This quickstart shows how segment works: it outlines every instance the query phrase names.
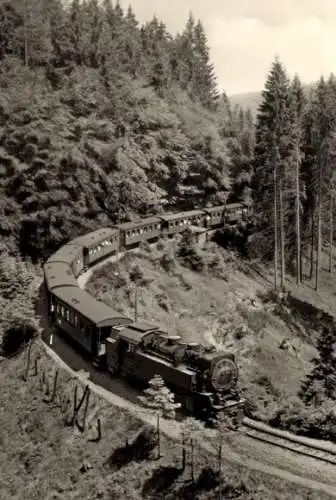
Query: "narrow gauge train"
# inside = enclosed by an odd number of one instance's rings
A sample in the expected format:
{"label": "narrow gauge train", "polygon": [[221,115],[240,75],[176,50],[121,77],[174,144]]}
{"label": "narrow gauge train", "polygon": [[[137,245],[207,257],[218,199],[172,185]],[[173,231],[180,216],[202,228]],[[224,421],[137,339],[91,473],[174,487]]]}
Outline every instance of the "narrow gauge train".
{"label": "narrow gauge train", "polygon": [[179,233],[189,225],[202,225],[210,229],[236,221],[246,216],[249,207],[243,204],[233,204],[202,210],[197,210],[148,218],[98,230],[74,239],[62,247],[49,258],[44,266],[45,285],[48,298],[48,308],[52,323],[66,333],[69,338],[90,356],[94,364],[116,376],[128,378],[145,384],[156,374],[160,374],[186,409],[198,416],[203,417],[209,416],[224,408],[239,408],[244,404],[236,391],[238,372],[233,353],[219,352],[215,349],[198,344],[185,344],[180,337],[168,335],[156,326],[145,322],[135,323],[129,318],[123,316],[79,287],[76,278],[92,265],[116,253],[138,245],[143,241],[153,241],[163,236],[172,236]]}

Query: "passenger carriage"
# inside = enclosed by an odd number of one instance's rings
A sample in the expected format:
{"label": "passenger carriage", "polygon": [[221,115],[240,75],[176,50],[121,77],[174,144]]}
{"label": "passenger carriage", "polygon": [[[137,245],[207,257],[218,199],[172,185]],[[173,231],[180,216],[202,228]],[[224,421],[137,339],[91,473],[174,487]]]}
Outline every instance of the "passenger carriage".
{"label": "passenger carriage", "polygon": [[124,249],[131,248],[138,245],[142,242],[149,242],[157,240],[161,234],[161,219],[157,217],[148,217],[140,220],[123,223],[116,226],[120,231],[120,249]]}
{"label": "passenger carriage", "polygon": [[226,204],[221,206],[213,207],[205,209],[204,211],[206,215],[205,216],[205,223],[206,227],[217,227],[223,224],[225,217]]}
{"label": "passenger carriage", "polygon": [[113,327],[132,323],[131,319],[124,316],[107,305],[102,302],[98,301],[88,293],[78,287],[69,287],[54,288],[53,292],[55,308],[53,314],[56,325],[62,330],[68,334],[70,338],[78,344],[98,362],[105,354],[105,341],[111,334]]}
{"label": "passenger carriage", "polygon": [[163,222],[162,227],[162,231],[163,235],[170,236],[183,232],[188,226],[192,225],[199,226],[204,224],[204,211],[200,210],[194,210],[172,214],[164,215],[160,216]]}
{"label": "passenger carriage", "polygon": [[53,297],[52,291],[57,288],[62,287],[70,286],[74,287],[78,286],[77,281],[73,273],[73,271],[70,265],[62,262],[47,262],[44,266],[44,271],[45,285],[47,290],[48,304],[48,311],[50,316],[52,316],[55,307],[55,303]]}
{"label": "passenger carriage", "polygon": [[234,223],[241,219],[243,210],[242,203],[230,203],[232,204],[227,204],[225,210],[225,216],[224,223]]}
{"label": "passenger carriage", "polygon": [[47,263],[52,263],[57,262],[65,264],[68,264],[71,268],[75,277],[77,277],[81,272],[83,268],[83,250],[82,246],[78,244],[74,244],[73,241],[61,247],[53,254],[48,258]]}
{"label": "passenger carriage", "polygon": [[83,251],[84,268],[87,268],[98,261],[116,253],[119,251],[119,231],[115,228],[109,227],[105,227],[74,239],[72,242],[82,247]]}

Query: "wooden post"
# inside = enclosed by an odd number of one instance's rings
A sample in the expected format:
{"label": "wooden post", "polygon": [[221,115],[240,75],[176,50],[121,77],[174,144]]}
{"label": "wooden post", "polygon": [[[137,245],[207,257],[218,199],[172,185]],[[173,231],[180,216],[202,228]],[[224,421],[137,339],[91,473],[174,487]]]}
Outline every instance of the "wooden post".
{"label": "wooden post", "polygon": [[101,421],[99,417],[97,420],[97,426],[98,436],[97,441],[100,441],[102,437],[102,434]]}
{"label": "wooden post", "polygon": [[35,358],[34,363],[34,375],[37,376],[38,374],[38,360],[39,359]]}
{"label": "wooden post", "polygon": [[87,385],[88,390],[87,391],[86,402],[84,411],[83,422],[83,433],[85,430],[86,422],[88,407],[89,406],[90,390],[88,386]]}
{"label": "wooden post", "polygon": [[30,360],[32,344],[32,340],[31,338],[29,344],[28,348],[27,359],[26,369],[24,377],[24,380],[27,381],[28,375],[30,364]]}
{"label": "wooden post", "polygon": [[134,313],[134,322],[137,323],[138,313],[138,288],[136,285],[135,290],[135,296]]}
{"label": "wooden post", "polygon": [[184,471],[186,466],[186,450],[185,445],[186,445],[185,441],[185,437],[183,434],[182,441],[182,471]]}
{"label": "wooden post", "polygon": [[49,395],[50,393],[49,381],[49,377],[47,377],[46,380],[46,395]]}
{"label": "wooden post", "polygon": [[161,414],[157,413],[157,438],[158,454],[158,458],[162,457],[161,456],[160,436],[160,415]]}
{"label": "wooden post", "polygon": [[194,441],[192,437],[191,439],[191,480],[194,485]]}
{"label": "wooden post", "polygon": [[51,401],[55,401],[54,400],[56,396],[57,383],[58,375],[58,369],[56,369],[54,379],[53,387],[53,391],[51,399]]}
{"label": "wooden post", "polygon": [[219,464],[219,500],[222,500],[222,437],[220,434],[219,452],[218,456]]}
{"label": "wooden post", "polygon": [[74,392],[74,401],[73,414],[72,421],[71,421],[73,426],[74,425],[76,416],[77,406],[77,401],[78,387],[79,386],[75,385]]}

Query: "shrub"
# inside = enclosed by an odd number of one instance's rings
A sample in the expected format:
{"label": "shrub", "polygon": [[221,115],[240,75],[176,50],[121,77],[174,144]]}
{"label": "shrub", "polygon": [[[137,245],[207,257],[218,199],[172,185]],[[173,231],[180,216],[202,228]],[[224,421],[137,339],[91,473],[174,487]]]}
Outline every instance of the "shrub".
{"label": "shrub", "polygon": [[170,272],[171,272],[175,269],[176,265],[174,258],[170,253],[166,252],[165,252],[160,259],[160,264],[165,271],[169,273]]}
{"label": "shrub", "polygon": [[179,243],[177,252],[177,256],[182,264],[187,267],[197,272],[202,272],[205,266],[204,258],[198,251],[195,245],[194,239],[191,230],[187,229],[187,230],[183,232],[182,237]]}

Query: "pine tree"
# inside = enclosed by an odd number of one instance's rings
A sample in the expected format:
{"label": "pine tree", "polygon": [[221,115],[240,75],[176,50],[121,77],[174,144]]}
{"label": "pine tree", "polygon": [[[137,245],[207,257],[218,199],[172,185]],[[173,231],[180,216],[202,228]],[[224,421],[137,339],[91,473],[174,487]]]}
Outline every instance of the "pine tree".
{"label": "pine tree", "polygon": [[336,379],[335,375],[336,371],[336,346],[335,335],[336,331],[335,324],[333,324],[328,327],[323,327],[317,343],[318,357],[314,358],[313,361],[314,367],[312,371],[307,377],[302,386],[300,393],[301,398],[307,403],[315,399],[316,399],[316,392],[318,389],[320,398],[326,397],[336,399]]}
{"label": "pine tree", "polygon": [[[286,166],[291,153],[291,147],[290,138],[291,134],[290,111],[290,99],[289,82],[285,70],[277,58],[273,63],[265,85],[265,89],[262,93],[263,99],[258,111],[256,129],[256,138],[253,183],[252,181],[253,196],[259,229],[258,237],[266,254],[270,256],[273,248],[275,264],[277,263],[277,252],[278,240],[280,236],[281,264],[281,283],[283,284],[285,271],[284,267],[285,259],[284,252],[286,235],[284,229],[284,216],[283,195],[286,188]],[[273,214],[269,212],[269,207],[272,202],[274,207]],[[275,265],[275,278],[276,282],[277,265]],[[278,236],[278,227],[280,231]]]}
{"label": "pine tree", "polygon": [[[302,146],[303,148],[303,116],[305,108],[305,98],[302,85],[297,74],[291,84],[290,88],[292,103],[291,102],[292,138],[293,154],[289,162],[289,169],[295,170],[295,183],[291,188],[291,181],[288,192],[288,212],[287,221],[289,236],[288,261],[293,262],[295,253],[296,255],[296,273],[297,285],[302,281],[302,252],[301,231],[302,205],[304,198],[304,191],[301,176],[301,164],[303,156]],[[296,237],[291,239],[292,235]]]}
{"label": "pine tree", "polygon": [[164,381],[160,375],[155,375],[149,382],[149,387],[144,391],[144,395],[138,396],[139,401],[143,404],[144,407],[152,411],[157,416],[157,431],[158,453],[160,458],[160,417],[174,419],[175,417],[176,410],[181,407],[181,403],[176,403],[174,399],[174,395],[165,385]]}
{"label": "pine tree", "polygon": [[214,68],[210,60],[208,41],[202,24],[200,20],[198,20],[194,30],[194,42],[193,53],[195,61],[194,66],[195,66],[193,87],[196,94],[204,105],[210,108],[214,108],[219,96],[217,90],[216,78],[214,72]]}
{"label": "pine tree", "polygon": [[310,277],[312,277],[314,266],[314,251],[316,248],[315,279],[315,288],[318,289],[319,285],[320,259],[323,231],[323,210],[325,200],[329,200],[330,185],[334,160],[334,139],[332,133],[335,122],[335,108],[333,98],[333,91],[328,86],[322,77],[316,87],[312,92],[304,123],[304,151],[305,155],[302,168],[306,185],[307,197],[307,203],[304,216],[305,225],[310,227],[311,251]]}
{"label": "pine tree", "polygon": [[18,45],[17,40],[16,33],[19,27],[23,26],[23,20],[22,15],[9,1],[0,5],[0,24],[1,28],[0,33],[0,60],[9,55],[18,56],[20,55],[20,48]]}
{"label": "pine tree", "polygon": [[333,253],[334,231],[334,212],[335,208],[336,190],[336,172],[333,172],[331,176],[329,190],[329,197],[330,195],[329,204],[329,272],[333,272]]}

